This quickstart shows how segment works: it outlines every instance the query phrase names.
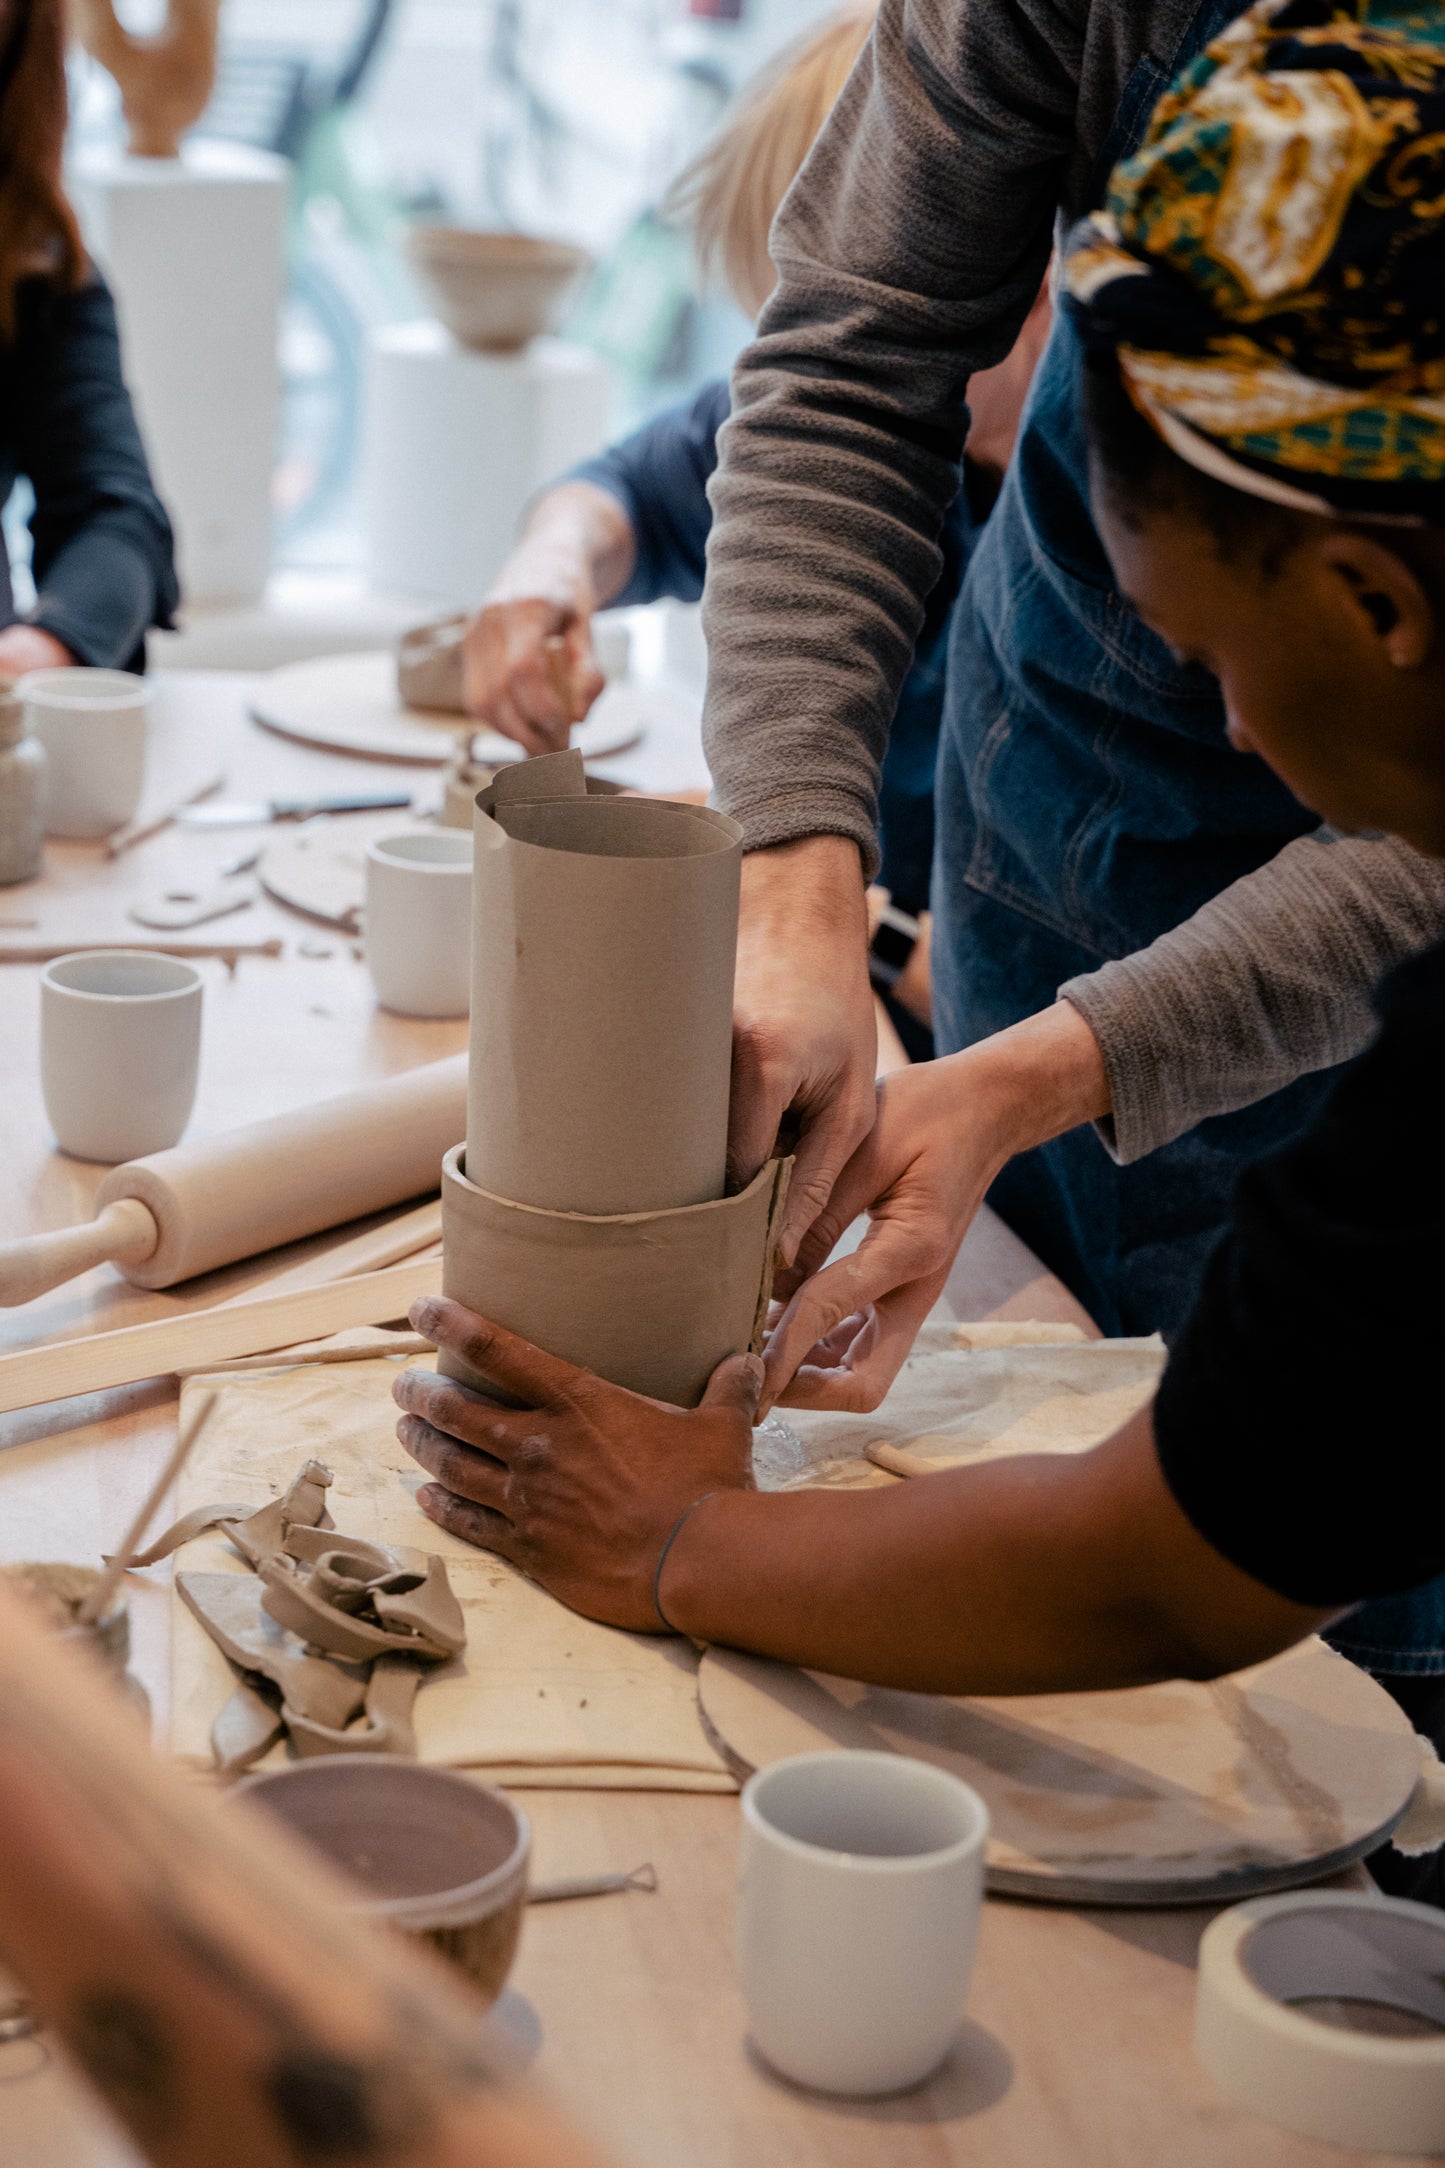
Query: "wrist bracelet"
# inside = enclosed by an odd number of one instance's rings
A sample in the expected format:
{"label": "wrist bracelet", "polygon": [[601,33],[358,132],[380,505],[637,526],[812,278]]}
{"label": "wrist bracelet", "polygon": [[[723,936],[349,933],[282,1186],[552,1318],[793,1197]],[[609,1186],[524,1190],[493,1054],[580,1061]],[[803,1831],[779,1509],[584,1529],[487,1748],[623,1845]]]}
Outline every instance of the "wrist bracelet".
{"label": "wrist bracelet", "polygon": [[653,1599],[654,1609],[665,1630],[670,1633],[678,1633],[682,1630],[674,1626],[663,1611],[660,1599],[660,1588],[663,1571],[671,1550],[683,1527],[693,1512],[716,1493],[707,1493],[692,1502],[682,1513],[668,1535],[662,1547],[655,1571],[653,1585]]}

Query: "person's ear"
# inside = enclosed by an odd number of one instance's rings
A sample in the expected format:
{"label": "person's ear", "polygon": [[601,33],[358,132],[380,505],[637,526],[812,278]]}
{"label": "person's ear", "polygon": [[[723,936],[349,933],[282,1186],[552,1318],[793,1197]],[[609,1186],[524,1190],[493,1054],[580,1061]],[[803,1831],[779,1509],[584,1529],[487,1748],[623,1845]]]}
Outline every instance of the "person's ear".
{"label": "person's ear", "polygon": [[1381,658],[1395,669],[1417,668],[1427,660],[1437,640],[1439,625],[1434,604],[1411,566],[1388,545],[1358,530],[1340,527],[1323,533],[1315,543],[1316,560],[1358,634],[1376,646]]}

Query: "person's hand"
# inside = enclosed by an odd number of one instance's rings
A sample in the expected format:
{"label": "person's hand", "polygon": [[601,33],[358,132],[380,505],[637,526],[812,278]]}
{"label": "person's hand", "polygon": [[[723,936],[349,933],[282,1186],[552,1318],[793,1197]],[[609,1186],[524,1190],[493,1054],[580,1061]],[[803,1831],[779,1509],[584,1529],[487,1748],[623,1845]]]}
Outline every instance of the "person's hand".
{"label": "person's hand", "polygon": [[[763,1411],[775,1404],[867,1411],[879,1406],[944,1285],[964,1236],[994,1176],[1013,1154],[1109,1111],[1109,1088],[1099,1047],[1080,1013],[1065,1002],[957,1055],[895,1072],[877,1087],[878,1117],[802,1244],[794,1269],[779,1274],[774,1286],[786,1302],[768,1335]],[[865,1211],[871,1226],[857,1251],[828,1265],[825,1261],[850,1222]]]}
{"label": "person's hand", "polygon": [[606,683],[591,646],[589,610],[541,595],[487,601],[470,621],[462,645],[464,697],[467,713],[520,744],[532,755],[565,749],[573,725],[584,718]]}
{"label": "person's hand", "polygon": [[461,1385],[415,1368],[397,1377],[392,1395],[404,1411],[396,1430],[402,1445],[435,1480],[416,1494],[421,1509],[447,1532],[503,1556],[569,1607],[613,1626],[659,1632],[664,1623],[654,1605],[654,1584],[666,1540],[690,1507],[709,1493],[751,1488],[751,1430],[763,1370],[757,1357],[729,1357],[715,1370],[700,1407],[689,1412],[627,1391],[544,1352],[451,1300],[439,1297],[416,1302],[410,1316],[415,1330],[527,1404],[520,1410],[505,1409]]}
{"label": "person's hand", "polygon": [[794,1167],[780,1234],[780,1255],[790,1264],[804,1235],[827,1203],[837,1177],[873,1123],[876,1031],[867,964],[867,914],[859,853],[853,842],[837,836],[818,836],[751,853],[744,860],[735,1001],[729,1152],[729,1178],[738,1188],[750,1181],[772,1152],[786,1117],[799,1126]]}
{"label": "person's hand", "polygon": [[77,658],[57,637],[39,627],[15,622],[0,631],[0,675],[17,677],[36,670],[74,666]]}

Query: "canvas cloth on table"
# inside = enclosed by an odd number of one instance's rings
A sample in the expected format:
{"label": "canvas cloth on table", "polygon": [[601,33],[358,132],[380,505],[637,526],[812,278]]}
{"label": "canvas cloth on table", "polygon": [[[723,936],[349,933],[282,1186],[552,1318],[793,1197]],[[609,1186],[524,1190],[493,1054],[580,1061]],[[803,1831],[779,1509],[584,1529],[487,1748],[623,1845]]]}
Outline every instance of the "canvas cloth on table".
{"label": "canvas cloth on table", "polygon": [[[423,1761],[484,1770],[495,1782],[552,1787],[733,1790],[733,1780],[700,1729],[695,1700],[696,1653],[688,1642],[621,1632],[586,1621],[557,1603],[510,1566],[435,1527],[416,1507],[413,1494],[429,1479],[397,1442],[391,1385],[402,1364],[384,1358],[199,1378],[187,1382],[181,1402],[183,1423],[196,1393],[215,1387],[217,1402],[179,1485],[176,1514],[219,1500],[264,1502],[283,1491],[308,1456],[324,1462],[335,1474],[327,1504],[339,1531],[374,1542],[411,1545],[442,1556],[468,1625],[466,1654],[425,1677],[414,1706],[418,1754]],[[210,1727],[235,1683],[231,1667],[178,1597],[173,1602],[171,1752],[189,1762],[211,1766]],[[249,1571],[218,1532],[198,1539],[175,1555],[179,1571]]]}
{"label": "canvas cloth on table", "polygon": [[[442,1555],[468,1624],[466,1655],[425,1679],[414,1708],[420,1758],[483,1771],[494,1781],[539,1787],[732,1790],[734,1781],[703,1732],[696,1706],[697,1650],[686,1640],[625,1633],[581,1619],[505,1563],[437,1529],[415,1506],[415,1491],[428,1479],[397,1443],[391,1387],[400,1361],[362,1360],[196,1377],[183,1388],[182,1422],[197,1392],[215,1388],[217,1402],[178,1487],[177,1516],[215,1500],[264,1502],[282,1491],[309,1456],[332,1468],[329,1508],[340,1531],[375,1542],[408,1544]],[[1159,1341],[1085,1341],[1069,1326],[959,1325],[927,1324],[882,1407],[868,1416],[781,1409],[756,1435],[755,1466],[760,1487],[887,1485],[900,1479],[868,1462],[864,1448],[881,1438],[946,1463],[1022,1452],[1081,1450],[1108,1435],[1150,1396],[1165,1357]],[[172,1606],[171,1751],[189,1762],[210,1766],[210,1727],[235,1683],[230,1666],[178,1598]],[[181,1571],[247,1571],[224,1537],[213,1532],[184,1547],[175,1560]]]}
{"label": "canvas cloth on table", "polygon": [[971,1461],[1050,1451],[1079,1451],[1103,1441],[1150,1398],[1164,1367],[1165,1351],[1161,1338],[1087,1340],[1077,1326],[1002,1321],[968,1325],[936,1320],[926,1323],[883,1404],[868,1414],[779,1409],[759,1436],[759,1475],[768,1487],[878,1488],[899,1479],[867,1460],[867,1447],[882,1440],[943,1467]]}

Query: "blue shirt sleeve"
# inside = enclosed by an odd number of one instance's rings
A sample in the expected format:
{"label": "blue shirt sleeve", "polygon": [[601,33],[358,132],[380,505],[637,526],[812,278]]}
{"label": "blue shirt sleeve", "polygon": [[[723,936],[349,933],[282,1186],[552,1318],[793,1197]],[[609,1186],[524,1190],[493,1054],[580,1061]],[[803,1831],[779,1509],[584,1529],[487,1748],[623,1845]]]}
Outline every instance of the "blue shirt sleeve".
{"label": "blue shirt sleeve", "polygon": [[635,540],[634,570],[625,588],[612,600],[615,607],[647,603],[666,597],[689,602],[699,600],[703,587],[707,539],[712,517],[706,489],[717,462],[717,436],[731,405],[727,381],[719,378],[705,385],[692,399],[659,414],[626,439],[571,469],[563,480],[588,482],[612,495],[626,512]]}

